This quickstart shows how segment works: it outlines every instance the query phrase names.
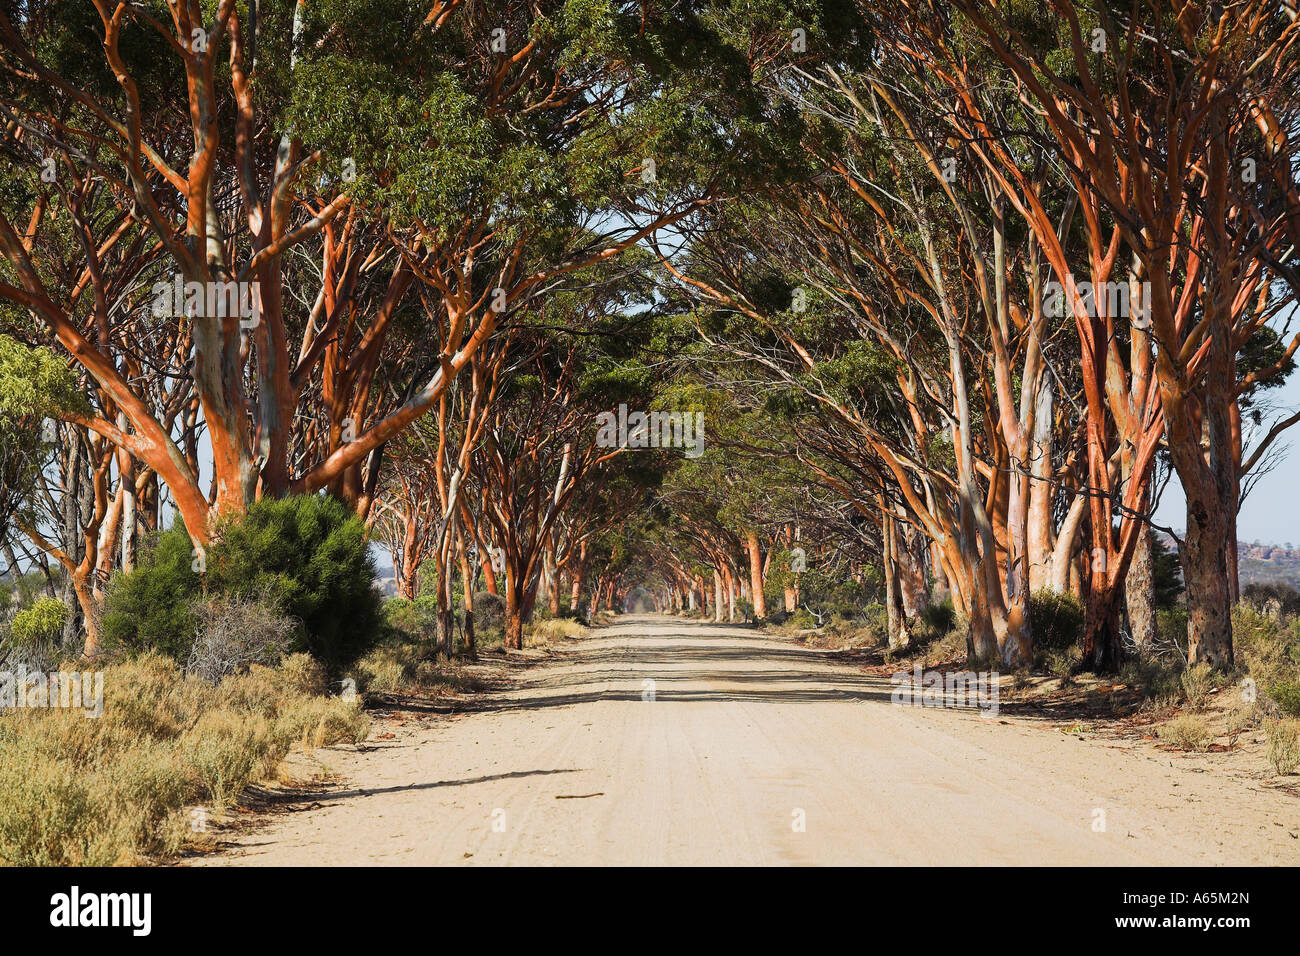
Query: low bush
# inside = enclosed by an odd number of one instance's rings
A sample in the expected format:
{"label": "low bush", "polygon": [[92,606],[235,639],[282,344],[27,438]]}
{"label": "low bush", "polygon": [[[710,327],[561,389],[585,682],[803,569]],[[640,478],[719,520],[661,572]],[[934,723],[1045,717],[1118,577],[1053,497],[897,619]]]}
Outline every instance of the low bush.
{"label": "low bush", "polygon": [[524,627],[524,646],[532,646],[543,645],[557,640],[581,637],[588,629],[572,618],[552,618],[532,622]]}
{"label": "low bush", "polygon": [[1281,680],[1270,688],[1268,692],[1270,697],[1278,707],[1283,714],[1289,717],[1300,717],[1300,682],[1293,680]]}
{"label": "low bush", "polygon": [[1182,690],[1180,669],[1181,663],[1153,656],[1141,655],[1127,658],[1121,668],[1120,679],[1123,683],[1137,690],[1143,699],[1169,704],[1176,702]]}
{"label": "low bush", "polygon": [[1208,699],[1210,693],[1216,685],[1214,672],[1208,664],[1202,663],[1186,668],[1181,674],[1180,683],[1184,698],[1188,705],[1195,710],[1203,709]]}
{"label": "low bush", "polygon": [[505,601],[503,597],[485,590],[475,591],[474,600],[476,625],[481,628],[499,627],[504,625],[505,609]]}
{"label": "low bush", "polygon": [[1078,598],[1071,594],[1042,589],[1032,593],[1029,602],[1034,647],[1043,651],[1066,651],[1080,642],[1084,621],[1084,609]]}
{"label": "low bush", "polygon": [[201,597],[267,597],[299,624],[291,644],[293,651],[309,651],[332,672],[339,672],[379,639],[382,623],[374,560],[368,551],[363,524],[337,499],[326,496],[303,495],[255,502],[242,517],[221,522],[205,554],[197,557],[183,528],[175,527],[157,537],[132,573],[117,578],[108,589],[102,626],[105,641],[134,651],[155,650],[188,661],[199,622],[194,599]]}
{"label": "low bush", "polygon": [[1292,774],[1300,765],[1300,720],[1290,719],[1270,720],[1266,726],[1268,742],[1267,758],[1275,773],[1281,775]]}
{"label": "low bush", "polygon": [[1185,608],[1177,607],[1166,609],[1158,609],[1156,613],[1156,635],[1155,646],[1171,654],[1176,654],[1186,661],[1187,656],[1187,639],[1188,615]]}
{"label": "low bush", "polygon": [[437,695],[472,692],[483,689],[483,682],[444,658],[429,659],[414,645],[389,643],[375,648],[357,662],[352,669],[359,690],[368,693],[415,693]]}
{"label": "low bush", "polygon": [[436,599],[431,595],[423,595],[414,600],[400,597],[389,598],[382,604],[382,613],[385,624],[404,639],[411,641],[423,641],[432,640],[436,634]]}
{"label": "low bush", "polygon": [[928,604],[920,615],[934,637],[941,637],[957,629],[959,624],[958,616],[950,596],[942,600]]}
{"label": "low bush", "polygon": [[1189,714],[1183,714],[1174,718],[1157,729],[1158,736],[1180,750],[1198,751],[1207,749],[1213,739],[1213,735],[1203,718]]}
{"label": "low bush", "polygon": [[37,600],[29,607],[17,612],[10,625],[11,638],[18,644],[25,645],[53,642],[60,637],[67,615],[67,609],[63,602],[54,598],[45,597]]}
{"label": "low bush", "polygon": [[792,629],[804,630],[814,628],[818,626],[816,618],[807,610],[803,608],[800,608],[789,615],[785,622],[786,626]]}
{"label": "low bush", "polygon": [[186,671],[212,683],[245,670],[252,664],[270,665],[278,662],[291,647],[300,623],[284,615],[277,599],[267,596],[235,596],[202,597],[195,602],[196,635],[185,667]]}
{"label": "low bush", "polygon": [[0,643],[0,656],[11,665],[23,664],[30,670],[48,670],[56,664],[59,653],[59,644],[67,615],[67,609],[63,602],[53,598],[41,597],[26,608],[17,612],[9,623],[7,636]]}
{"label": "low bush", "polygon": [[188,659],[197,624],[193,611],[193,600],[200,595],[201,582],[191,541],[183,526],[177,525],[152,537],[141,550],[135,570],[128,574],[115,576],[107,590],[101,622],[102,637],[106,646],[135,652],[152,650],[182,660]]}

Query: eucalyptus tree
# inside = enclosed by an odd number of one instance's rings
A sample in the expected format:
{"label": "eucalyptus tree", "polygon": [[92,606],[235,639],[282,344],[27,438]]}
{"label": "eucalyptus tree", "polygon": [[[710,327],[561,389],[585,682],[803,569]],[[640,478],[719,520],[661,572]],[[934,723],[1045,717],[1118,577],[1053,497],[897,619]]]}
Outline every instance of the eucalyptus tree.
{"label": "eucalyptus tree", "polygon": [[[1057,158],[1074,184],[1085,211],[1100,210],[1114,222],[1110,244],[1094,243],[1093,260],[1112,259],[1122,250],[1132,257],[1134,279],[1149,288],[1149,304],[1133,340],[1149,339],[1154,358],[1146,375],[1159,404],[1148,402],[1142,419],[1163,418],[1163,435],[1187,499],[1187,536],[1181,555],[1189,588],[1189,659],[1226,669],[1233,661],[1230,610],[1235,574],[1235,526],[1243,471],[1259,457],[1243,460],[1240,397],[1255,384],[1284,372],[1300,338],[1287,342],[1275,359],[1242,374],[1238,355],[1277,318],[1294,307],[1300,286],[1294,266],[1300,227],[1294,132],[1300,109],[1297,87],[1300,29],[1293,12],[1276,3],[1185,4],[1176,11],[1142,4],[1125,10],[1055,0],[1004,11],[965,2],[956,4],[1039,112]],[[1035,231],[1076,315],[1089,313],[1064,260],[1052,242],[1052,224],[1016,175],[1017,159],[1002,152],[996,162]],[[1097,331],[1092,344],[1094,368],[1084,377],[1099,392],[1114,339]],[[1136,475],[1156,440],[1148,432],[1138,446]],[[1297,418],[1291,416],[1262,438],[1260,452]],[[1131,511],[1137,479],[1125,490],[1123,508]],[[1106,568],[1093,568],[1094,583],[1106,585]],[[1092,520],[1109,528],[1109,511],[1103,508]]]}
{"label": "eucalyptus tree", "polygon": [[[651,230],[695,213],[753,170],[753,158],[773,152],[782,127],[747,92],[753,35],[725,5],[684,5],[652,18],[614,3],[421,3],[410,0],[321,3],[174,0],[82,5],[35,1],[0,8],[0,96],[9,169],[0,216],[1,296],[36,315],[45,333],[111,397],[115,414],[88,414],[78,422],[123,449],[166,484],[196,544],[205,542],[213,514],[240,510],[257,495],[331,488],[365,509],[376,469],[361,470],[382,445],[429,411],[512,310],[541,296],[562,276],[625,251]],[[182,341],[214,481],[208,494],[173,422],[147,401],[121,357],[116,330],[144,311],[158,312]],[[380,378],[394,330],[421,317],[427,333],[405,374],[427,373],[393,405]],[[84,267],[68,276],[50,269],[45,250],[54,235],[82,251]]]}

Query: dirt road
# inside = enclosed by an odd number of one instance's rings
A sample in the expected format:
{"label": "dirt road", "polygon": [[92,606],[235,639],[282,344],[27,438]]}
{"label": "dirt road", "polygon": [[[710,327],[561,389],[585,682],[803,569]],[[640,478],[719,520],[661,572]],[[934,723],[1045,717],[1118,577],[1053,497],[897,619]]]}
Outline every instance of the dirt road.
{"label": "dirt road", "polygon": [[319,808],[273,815],[270,826],[243,832],[236,848],[201,861],[217,865],[592,864],[1300,864],[1300,801],[1250,780],[1213,773],[1176,756],[1112,741],[1087,740],[1020,719],[951,710],[890,705],[890,684],[810,650],[748,630],[634,616],[570,646],[560,660],[532,669],[520,689],[489,699],[477,712],[445,718],[393,740],[374,740],[360,751],[334,750],[324,758],[346,784],[314,798]]}

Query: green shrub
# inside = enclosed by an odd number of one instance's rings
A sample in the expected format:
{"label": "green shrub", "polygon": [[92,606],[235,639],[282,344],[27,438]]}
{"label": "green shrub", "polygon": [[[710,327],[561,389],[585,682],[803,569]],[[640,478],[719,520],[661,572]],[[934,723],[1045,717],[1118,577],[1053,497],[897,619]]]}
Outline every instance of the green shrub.
{"label": "green shrub", "polygon": [[1138,690],[1143,699],[1166,703],[1175,703],[1181,688],[1179,663],[1152,656],[1140,655],[1127,658],[1121,668],[1120,679],[1123,683]]}
{"label": "green shrub", "polygon": [[[860,612],[863,625],[877,640],[882,642],[886,640],[888,635],[888,612],[885,606],[879,603],[870,603],[863,607]],[[922,635],[914,635],[919,641]],[[923,617],[922,626],[926,624]]]}
{"label": "green shrub", "polygon": [[811,629],[817,627],[817,621],[811,613],[804,608],[800,608],[791,614],[787,621],[787,625],[793,628],[802,630]]}
{"label": "green shrub", "polygon": [[37,600],[29,607],[17,613],[11,622],[10,631],[12,640],[22,646],[28,646],[51,643],[60,637],[67,615],[67,609],[63,602],[54,598],[45,597]]}
{"label": "green shrub", "polygon": [[391,598],[383,602],[382,612],[385,623],[389,628],[406,639],[418,641],[432,639],[436,633],[436,598],[432,595],[422,595],[414,600],[398,597]]}
{"label": "green shrub", "polygon": [[941,637],[954,630],[957,625],[957,614],[950,596],[940,601],[928,604],[922,612],[921,616],[924,622],[934,636]]}
{"label": "green shrub", "polygon": [[503,598],[488,591],[484,590],[474,592],[474,610],[476,634],[483,635],[504,628],[505,602]]}
{"label": "green shrub", "polygon": [[1071,594],[1042,589],[1032,593],[1029,600],[1030,616],[1034,647],[1046,651],[1066,651],[1079,643],[1084,623],[1084,609],[1078,598]]}
{"label": "green shrub", "polygon": [[381,617],[374,560],[369,552],[362,522],[335,497],[302,495],[281,499],[265,499],[251,505],[241,520],[227,520],[217,528],[216,542],[208,554],[206,586],[221,593],[247,595],[266,593],[278,596],[286,613],[303,623],[300,650],[307,650],[335,672],[357,659],[379,636]]}
{"label": "green shrub", "polygon": [[[1283,620],[1258,610],[1243,601],[1234,609],[1232,618],[1235,656],[1256,683],[1263,687],[1300,683],[1300,619]],[[1284,698],[1290,695],[1283,689]]]}
{"label": "green shrub", "polygon": [[382,617],[374,564],[366,543],[364,526],[342,503],[333,497],[305,495],[254,502],[243,516],[221,521],[207,550],[203,574],[195,570],[195,558],[188,536],[178,526],[160,535],[133,573],[115,579],[107,597],[103,627],[105,640],[136,650],[155,649],[185,661],[191,653],[198,621],[192,600],[200,594],[251,598],[262,595],[278,604],[286,615],[300,623],[289,651],[309,651],[335,674],[355,660],[378,639]]}
{"label": "green shrub", "polygon": [[1300,682],[1293,680],[1281,680],[1268,690],[1269,695],[1283,713],[1289,717],[1300,717]]}
{"label": "green shrub", "polygon": [[68,610],[62,601],[42,596],[30,606],[18,611],[11,621],[0,620],[0,662],[9,670],[23,665],[30,671],[44,671],[56,668],[64,657],[75,656],[75,651],[64,652],[61,638]]}
{"label": "green shrub", "polygon": [[1185,608],[1177,607],[1166,610],[1157,610],[1156,616],[1157,632],[1156,645],[1161,648],[1176,648],[1181,652],[1180,656],[1186,659],[1187,649],[1188,614]]}
{"label": "green shrub", "polygon": [[142,547],[134,572],[113,578],[106,595],[101,626],[103,642],[133,650],[153,650],[181,660],[188,659],[198,622],[193,609],[193,600],[200,592],[200,577],[193,567],[196,559],[191,541],[183,526],[179,524],[155,536]]}

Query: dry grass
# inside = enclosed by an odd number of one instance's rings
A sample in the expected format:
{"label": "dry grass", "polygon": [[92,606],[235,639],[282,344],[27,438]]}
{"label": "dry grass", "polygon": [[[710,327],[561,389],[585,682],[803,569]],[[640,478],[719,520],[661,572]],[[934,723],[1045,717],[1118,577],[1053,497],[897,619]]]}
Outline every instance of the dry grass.
{"label": "dry grass", "polygon": [[1190,714],[1182,714],[1170,720],[1158,728],[1159,737],[1179,750],[1200,751],[1207,750],[1215,737],[1204,718]]}
{"label": "dry grass", "polygon": [[1267,757],[1270,765],[1276,774],[1285,775],[1293,773],[1300,765],[1300,720],[1287,718],[1268,721],[1266,725],[1268,744]]}
{"label": "dry grass", "polygon": [[318,666],[304,655],[293,655],[277,668],[256,666],[215,686],[185,674],[167,657],[151,654],[104,669],[104,715],[90,720],[81,710],[20,710],[0,716],[0,863],[12,865],[124,865],[176,854],[187,844],[204,839],[190,828],[192,806],[215,815],[233,803],[245,787],[269,776],[292,746],[362,741],[368,732],[369,720],[357,702],[319,696],[323,684]]}
{"label": "dry grass", "polygon": [[1255,703],[1242,700],[1237,700],[1225,710],[1224,719],[1225,730],[1229,738],[1229,745],[1234,746],[1242,735],[1256,727],[1260,720],[1261,712],[1259,707]]}
{"label": "dry grass", "polygon": [[1204,710],[1210,694],[1216,685],[1214,674],[1209,665],[1202,663],[1188,668],[1183,671],[1180,678],[1180,682],[1186,704],[1194,711]]}
{"label": "dry grass", "polygon": [[357,663],[354,668],[359,690],[364,692],[389,694],[398,693],[415,693],[435,696],[480,691],[485,685],[481,681],[444,657],[428,658],[416,644],[384,645],[374,649]]}
{"label": "dry grass", "polygon": [[525,626],[524,633],[524,647],[540,647],[559,640],[579,638],[589,630],[575,619],[558,617],[539,620]]}

